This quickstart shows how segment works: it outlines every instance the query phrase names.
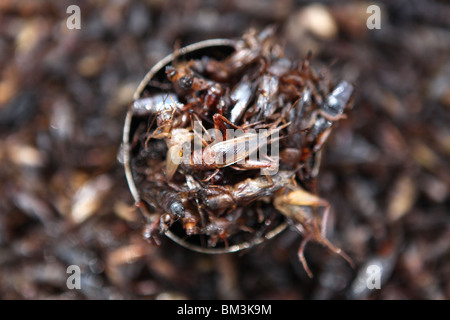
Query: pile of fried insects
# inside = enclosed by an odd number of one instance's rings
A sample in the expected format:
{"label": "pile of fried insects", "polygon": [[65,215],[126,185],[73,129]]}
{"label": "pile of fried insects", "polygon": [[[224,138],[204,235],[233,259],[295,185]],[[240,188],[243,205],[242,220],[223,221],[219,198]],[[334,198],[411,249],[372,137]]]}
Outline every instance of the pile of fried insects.
{"label": "pile of fried insects", "polygon": [[164,69],[167,82],[159,84],[164,90],[160,93],[146,95],[134,101],[130,107],[133,115],[143,120],[132,141],[133,155],[131,161],[131,169],[142,199],[138,204],[148,222],[143,235],[159,246],[159,235],[169,231],[201,248],[227,248],[233,244],[248,243],[262,238],[277,226],[286,222],[304,236],[297,255],[311,277],[303,252],[308,241],[318,242],[352,263],[347,255],[328,241],[324,233],[330,205],[316,193],[321,151],[336,121],[345,117],[344,111],[351,106],[353,87],[345,80],[332,85],[325,72],[317,73],[310,65],[311,54],[302,61],[293,62],[285,58],[281,46],[276,43],[274,29],[268,28],[259,33],[250,31],[234,42],[234,51],[221,60],[205,55],[197,59],[175,59]]}

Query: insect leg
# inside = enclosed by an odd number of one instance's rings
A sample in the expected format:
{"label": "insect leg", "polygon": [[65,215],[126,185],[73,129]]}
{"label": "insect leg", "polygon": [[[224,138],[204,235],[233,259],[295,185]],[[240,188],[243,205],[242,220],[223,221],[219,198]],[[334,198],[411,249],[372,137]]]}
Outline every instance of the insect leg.
{"label": "insect leg", "polygon": [[304,269],[309,277],[312,278],[313,276],[313,275],[308,265],[304,255],[304,251],[306,246],[309,241],[309,239],[308,238],[304,238],[298,250],[298,257],[303,266]]}

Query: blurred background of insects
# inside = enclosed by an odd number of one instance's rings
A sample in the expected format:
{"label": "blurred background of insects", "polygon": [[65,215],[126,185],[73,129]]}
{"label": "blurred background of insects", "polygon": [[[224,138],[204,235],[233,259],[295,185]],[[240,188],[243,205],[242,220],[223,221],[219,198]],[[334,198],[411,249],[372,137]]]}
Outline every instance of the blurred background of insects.
{"label": "blurred background of insects", "polygon": [[[68,30],[66,25],[68,1],[0,1],[0,297],[4,299],[142,299],[241,299],[450,299],[450,6],[444,1],[388,1],[375,3],[381,7],[381,30],[369,30],[366,26],[368,2],[296,1],[292,0],[200,1],[76,1],[81,10],[81,29]],[[310,49],[313,54],[312,63],[317,68],[327,67],[333,76],[355,84],[355,106],[334,130],[325,148],[319,180],[319,194],[330,202],[332,212],[328,237],[352,257],[356,265],[354,270],[342,259],[317,245],[307,247],[305,254],[314,276],[310,280],[295,255],[302,237],[290,229],[243,254],[208,255],[192,252],[163,237],[160,249],[150,245],[142,238],[142,220],[134,206],[118,155],[122,134],[124,117],[133,93],[145,73],[159,60],[173,51],[175,44],[182,46],[210,38],[237,38],[250,28],[261,29],[275,23],[287,57],[294,59],[304,58]],[[365,284],[367,266],[376,264],[384,268],[380,290],[369,290]],[[66,285],[68,265],[78,265],[81,269],[81,290],[69,290]]]}

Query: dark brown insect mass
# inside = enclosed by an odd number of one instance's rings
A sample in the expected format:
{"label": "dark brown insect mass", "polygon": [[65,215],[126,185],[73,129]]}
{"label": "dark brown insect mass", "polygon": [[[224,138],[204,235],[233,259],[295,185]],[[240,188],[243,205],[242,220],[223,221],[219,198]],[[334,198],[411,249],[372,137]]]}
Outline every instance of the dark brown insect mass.
{"label": "dark brown insect mass", "polygon": [[[134,119],[130,140],[130,162],[133,179],[139,192],[138,204],[146,219],[145,237],[155,244],[160,244],[159,235],[167,232],[187,246],[201,252],[228,252],[230,247],[246,248],[265,238],[275,229],[289,223],[304,236],[299,251],[299,257],[309,275],[310,271],[303,256],[304,245],[309,241],[316,241],[351,261],[341,250],[333,246],[325,237],[325,226],[330,205],[318,196],[316,183],[319,170],[321,150],[337,120],[345,117],[344,111],[351,105],[353,87],[347,82],[332,83],[325,72],[317,72],[310,65],[311,54],[301,61],[290,61],[283,56],[283,50],[275,40],[273,28],[267,28],[261,32],[249,31],[240,39],[230,41],[227,53],[218,59],[207,51],[190,58],[181,51],[175,52],[170,64],[162,66],[157,84],[148,85],[131,105],[130,111]],[[154,87],[166,88],[155,93]],[[229,132],[240,133],[231,137]]]}

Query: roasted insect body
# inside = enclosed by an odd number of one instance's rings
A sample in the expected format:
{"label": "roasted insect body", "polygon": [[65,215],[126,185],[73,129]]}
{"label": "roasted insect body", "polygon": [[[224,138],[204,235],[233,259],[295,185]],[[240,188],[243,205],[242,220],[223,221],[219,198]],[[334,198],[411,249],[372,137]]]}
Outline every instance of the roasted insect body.
{"label": "roasted insect body", "polygon": [[297,64],[287,60],[274,40],[274,29],[270,28],[258,34],[253,31],[236,40],[211,40],[180,49],[170,56],[164,59],[151,70],[137,90],[126,121],[124,135],[125,167],[131,191],[148,222],[144,235],[157,244],[161,243],[158,234],[163,233],[184,246],[204,253],[231,252],[250,247],[272,237],[283,230],[290,224],[305,237],[299,250],[299,257],[309,275],[311,274],[303,254],[304,247],[308,241],[318,242],[351,262],[348,256],[329,242],[325,236],[325,226],[330,206],[328,202],[317,195],[316,184],[322,148],[337,121],[345,117],[345,111],[350,104],[353,88],[348,82],[342,81],[335,85],[315,71],[310,65],[311,56]]}
{"label": "roasted insect body", "polygon": [[[327,201],[300,188],[296,188],[289,186],[282,191],[277,193],[274,199],[274,205],[277,210],[282,213],[291,220],[293,224],[304,237],[303,241],[299,249],[298,254],[300,260],[309,276],[312,277],[312,274],[306,262],[304,255],[304,250],[306,245],[309,241],[313,241],[322,244],[333,252],[340,255],[348,261],[353,266],[352,260],[339,248],[330,243],[326,236],[326,226],[330,205]],[[322,217],[315,213],[320,209],[323,211]]]}

